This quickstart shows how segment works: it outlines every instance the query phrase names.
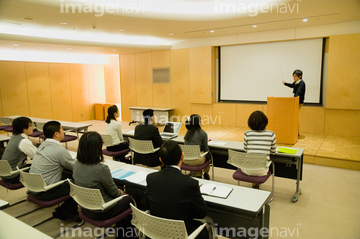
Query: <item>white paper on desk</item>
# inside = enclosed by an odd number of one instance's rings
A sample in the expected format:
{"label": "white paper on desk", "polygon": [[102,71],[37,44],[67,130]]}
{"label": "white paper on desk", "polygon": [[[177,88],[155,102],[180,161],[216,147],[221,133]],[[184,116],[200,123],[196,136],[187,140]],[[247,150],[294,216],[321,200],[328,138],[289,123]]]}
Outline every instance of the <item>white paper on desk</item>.
{"label": "white paper on desk", "polygon": [[123,179],[134,183],[140,183],[144,181],[145,181],[148,174],[148,173],[143,171],[139,171]]}
{"label": "white paper on desk", "polygon": [[73,159],[76,159],[77,153],[77,152],[72,151],[68,151]]}
{"label": "white paper on desk", "polygon": [[123,133],[127,134],[134,134],[134,130],[130,130]]}
{"label": "white paper on desk", "polygon": [[224,145],[227,143],[225,142],[214,141],[210,141],[209,140],[208,145],[220,145],[218,146]]}
{"label": "white paper on desk", "polygon": [[202,184],[200,188],[201,193],[204,194],[211,196],[223,198],[227,198],[230,193],[233,189],[229,187],[212,184]]}

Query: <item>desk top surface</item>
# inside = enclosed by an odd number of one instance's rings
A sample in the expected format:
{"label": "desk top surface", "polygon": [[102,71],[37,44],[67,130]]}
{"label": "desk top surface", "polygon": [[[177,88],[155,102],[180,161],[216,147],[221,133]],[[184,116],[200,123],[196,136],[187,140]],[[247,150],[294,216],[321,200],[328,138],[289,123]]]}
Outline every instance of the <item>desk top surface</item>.
{"label": "desk top surface", "polygon": [[0,141],[9,141],[10,139],[10,137],[8,136],[0,135]]}
{"label": "desk top surface", "polygon": [[[210,148],[224,150],[232,149],[233,150],[244,151],[244,147],[243,142],[222,140],[212,139],[212,140],[208,142],[209,149]],[[279,153],[278,152],[278,151],[281,146],[277,146],[276,152],[277,152],[275,155],[288,157],[299,158],[303,155],[305,149],[301,148],[292,148],[297,150],[295,154],[291,154]],[[185,143],[184,142],[184,135],[178,135],[176,138],[170,139],[181,144]],[[125,130],[123,131],[123,135],[128,136],[134,136],[134,130]]]}
{"label": "desk top surface", "polygon": [[3,239],[12,238],[27,238],[46,239],[51,239],[51,237],[26,224],[2,211],[0,211],[0,238],[5,238]]}
{"label": "desk top surface", "polygon": [[[226,199],[222,198],[215,197],[203,195],[204,201],[212,203],[217,204],[231,208],[247,211],[252,213],[256,213],[260,211],[263,205],[266,203],[270,196],[271,192],[233,185],[212,181],[194,178],[194,179],[199,181],[199,184],[214,184],[229,187],[233,189],[229,196]],[[159,171],[157,169],[146,168],[134,165],[120,163],[120,162],[113,161],[113,164],[119,163],[123,165],[117,168],[117,169],[121,168],[122,169],[134,172],[141,172],[151,173]],[[146,187],[146,180],[138,184]]]}
{"label": "desk top surface", "polygon": [[[84,123],[73,122],[57,120],[56,121],[60,122],[63,127],[70,128],[86,128],[93,125],[90,124]],[[47,119],[43,118],[29,117],[33,122],[38,122],[45,123],[49,121],[56,120],[54,119]],[[20,117],[22,117],[18,115],[13,115],[15,116],[6,116],[13,120],[14,119]],[[27,115],[26,117],[28,117]]]}
{"label": "desk top surface", "polygon": [[175,109],[173,108],[165,108],[151,107],[147,107],[136,106],[132,107],[127,107],[131,110],[142,110],[151,109],[155,111],[170,111]]}

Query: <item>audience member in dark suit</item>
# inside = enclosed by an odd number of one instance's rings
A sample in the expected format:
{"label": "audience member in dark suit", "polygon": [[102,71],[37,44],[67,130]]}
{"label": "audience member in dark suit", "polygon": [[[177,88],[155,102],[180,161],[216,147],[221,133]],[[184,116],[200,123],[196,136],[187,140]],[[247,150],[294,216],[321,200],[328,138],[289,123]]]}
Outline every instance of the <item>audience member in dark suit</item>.
{"label": "audience member in dark suit", "polygon": [[[157,148],[161,146],[163,141],[159,133],[159,131],[157,127],[153,125],[154,121],[154,114],[153,110],[149,109],[148,109],[143,112],[144,121],[142,124],[138,125],[135,127],[134,138],[140,140],[151,140],[154,148]],[[158,151],[154,153],[145,155],[146,154],[139,154],[135,153],[134,156],[135,163],[140,164],[146,165],[150,167],[155,167],[161,165],[161,163],[159,160],[159,156]]]}
{"label": "audience member in dark suit", "polygon": [[[195,218],[200,219],[204,218],[207,213],[206,205],[200,192],[198,181],[181,173],[180,169],[184,156],[179,145],[175,142],[170,140],[166,140],[159,150],[160,160],[166,165],[163,169],[157,172],[149,174],[147,177],[147,188],[145,192],[149,209],[151,215],[169,219],[182,220],[185,222],[187,230],[189,234],[197,228],[202,223],[194,220]],[[196,238],[208,238],[207,231],[205,230]]]}

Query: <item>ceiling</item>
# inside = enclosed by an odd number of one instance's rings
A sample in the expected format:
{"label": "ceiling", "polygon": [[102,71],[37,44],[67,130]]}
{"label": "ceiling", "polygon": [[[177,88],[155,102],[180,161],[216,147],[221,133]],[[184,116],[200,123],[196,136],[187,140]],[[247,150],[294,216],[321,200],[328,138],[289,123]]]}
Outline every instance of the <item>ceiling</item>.
{"label": "ceiling", "polygon": [[[331,24],[360,20],[360,0],[231,0],[100,0],[0,0],[0,49],[15,49],[63,52],[68,51],[95,54],[115,54],[164,49],[170,49],[172,44],[182,40],[208,37],[229,35]],[[306,18],[307,22],[302,21]]]}

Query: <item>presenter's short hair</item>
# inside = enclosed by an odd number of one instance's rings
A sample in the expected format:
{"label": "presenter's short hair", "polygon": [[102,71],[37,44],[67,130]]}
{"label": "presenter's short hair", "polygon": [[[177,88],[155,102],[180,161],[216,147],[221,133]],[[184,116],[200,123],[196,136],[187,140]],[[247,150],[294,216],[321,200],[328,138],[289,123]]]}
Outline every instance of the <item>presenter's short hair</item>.
{"label": "presenter's short hair", "polygon": [[301,80],[303,73],[301,70],[298,69],[294,71],[293,74],[294,75],[298,76]]}
{"label": "presenter's short hair", "polygon": [[46,138],[53,138],[55,132],[59,132],[60,134],[60,130],[61,126],[60,122],[56,121],[50,121],[46,123],[45,124],[43,127],[43,132]]}
{"label": "presenter's short hair", "polygon": [[162,145],[159,151],[159,155],[162,161],[165,165],[178,165],[178,164],[180,161],[182,153],[182,151],[179,145],[174,141],[170,140],[166,140]]}
{"label": "presenter's short hair", "polygon": [[252,130],[256,130],[256,131],[260,130],[264,130],[266,127],[268,123],[268,119],[266,115],[261,111],[254,111],[249,117],[248,121],[248,125]]}
{"label": "presenter's short hair", "polygon": [[154,115],[154,111],[151,109],[146,109],[148,110],[144,110],[143,113],[144,121],[146,122],[150,122],[151,119]]}
{"label": "presenter's short hair", "polygon": [[31,119],[27,117],[19,117],[15,119],[14,119],[12,123],[13,130],[13,134],[17,135],[22,134],[24,129],[28,129],[29,127],[32,123]]}
{"label": "presenter's short hair", "polygon": [[90,131],[83,134],[83,135],[80,139],[77,153],[77,157],[78,161],[82,163],[87,165],[91,165],[99,163],[104,161],[104,158],[102,153],[102,149],[103,141],[101,137],[98,133],[94,131]]}

